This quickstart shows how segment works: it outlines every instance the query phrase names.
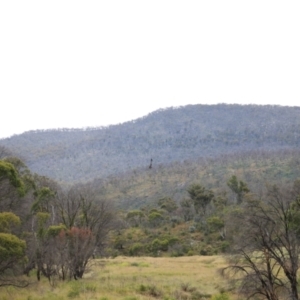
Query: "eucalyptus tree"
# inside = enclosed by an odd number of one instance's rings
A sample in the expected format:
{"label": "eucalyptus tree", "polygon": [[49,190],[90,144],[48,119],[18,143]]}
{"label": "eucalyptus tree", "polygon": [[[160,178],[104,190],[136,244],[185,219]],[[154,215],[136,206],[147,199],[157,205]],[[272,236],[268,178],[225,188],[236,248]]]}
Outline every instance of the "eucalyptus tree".
{"label": "eucalyptus tree", "polygon": [[241,180],[238,180],[237,176],[234,175],[228,180],[227,185],[231,190],[234,194],[236,198],[237,204],[241,204],[245,195],[250,192],[250,191],[246,183]]}
{"label": "eucalyptus tree", "polygon": [[205,216],[207,211],[207,207],[214,198],[214,193],[210,190],[207,189],[199,184],[192,184],[187,190],[192,201],[193,202],[194,208],[197,214],[200,213]]}
{"label": "eucalyptus tree", "polygon": [[17,277],[21,274],[22,266],[26,258],[26,242],[20,238],[18,228],[21,224],[21,220],[13,211],[16,202],[25,195],[25,186],[20,175],[14,166],[14,165],[4,160],[0,160],[0,210],[1,208],[0,217],[0,286],[14,285],[15,286],[26,286],[27,282]]}
{"label": "eucalyptus tree", "polygon": [[0,287],[5,286],[12,285],[21,287],[27,285],[27,281],[22,280],[19,276],[22,272],[22,265],[24,264],[26,257],[26,242],[14,234],[13,228],[21,224],[19,217],[14,214],[10,212],[1,212],[0,215]]}

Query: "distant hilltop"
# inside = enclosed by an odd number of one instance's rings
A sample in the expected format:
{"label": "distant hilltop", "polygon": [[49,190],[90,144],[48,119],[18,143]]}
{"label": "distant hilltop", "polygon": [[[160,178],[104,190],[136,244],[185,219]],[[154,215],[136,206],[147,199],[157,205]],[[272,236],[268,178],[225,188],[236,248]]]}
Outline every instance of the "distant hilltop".
{"label": "distant hilltop", "polygon": [[112,176],[132,170],[142,168],[149,168],[149,160],[153,158],[152,169],[160,165],[202,158],[211,158],[226,154],[257,150],[297,149],[300,145],[300,107],[295,107],[248,105],[235,105],[219,104],[217,105],[192,105],[155,111],[142,118],[121,124],[104,127],[94,128],[47,130],[31,131],[0,140],[0,145],[7,147],[15,155],[22,158],[31,170],[40,174],[48,176],[61,181],[70,182],[88,181],[100,177]]}

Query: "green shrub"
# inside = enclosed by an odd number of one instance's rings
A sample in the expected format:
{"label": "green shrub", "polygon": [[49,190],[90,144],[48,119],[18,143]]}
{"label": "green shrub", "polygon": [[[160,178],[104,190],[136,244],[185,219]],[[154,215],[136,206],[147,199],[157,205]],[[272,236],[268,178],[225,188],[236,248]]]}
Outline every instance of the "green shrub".
{"label": "green shrub", "polygon": [[148,219],[151,225],[154,226],[154,227],[159,225],[164,219],[163,215],[161,213],[154,211],[153,211],[148,215]]}
{"label": "green shrub", "polygon": [[141,243],[134,243],[129,249],[129,255],[134,256],[135,256],[141,253],[142,251],[143,253],[144,247]]}
{"label": "green shrub", "polygon": [[145,285],[141,284],[139,287],[139,291],[143,293],[144,291],[145,293],[147,289]]}
{"label": "green shrub", "polygon": [[66,226],[61,224],[59,225],[53,225],[48,227],[50,228],[48,228],[46,233],[48,237],[55,237],[59,235],[62,231],[66,230]]}
{"label": "green shrub", "polygon": [[164,239],[165,240],[154,239],[151,244],[151,248],[152,252],[161,251],[166,251],[168,250],[169,242],[168,240]]}

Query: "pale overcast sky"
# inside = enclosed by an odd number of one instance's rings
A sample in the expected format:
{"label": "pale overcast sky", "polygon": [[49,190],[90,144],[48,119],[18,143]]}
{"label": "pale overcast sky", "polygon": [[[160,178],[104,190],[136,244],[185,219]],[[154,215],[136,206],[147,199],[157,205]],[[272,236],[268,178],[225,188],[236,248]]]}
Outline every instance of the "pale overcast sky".
{"label": "pale overcast sky", "polygon": [[160,108],[193,104],[237,103],[244,104],[267,104],[300,106],[300,1],[229,0],[165,1],[121,0],[91,1],[61,0],[41,1],[19,0],[0,1],[0,138],[30,130],[51,128],[97,126],[119,123],[140,117]]}

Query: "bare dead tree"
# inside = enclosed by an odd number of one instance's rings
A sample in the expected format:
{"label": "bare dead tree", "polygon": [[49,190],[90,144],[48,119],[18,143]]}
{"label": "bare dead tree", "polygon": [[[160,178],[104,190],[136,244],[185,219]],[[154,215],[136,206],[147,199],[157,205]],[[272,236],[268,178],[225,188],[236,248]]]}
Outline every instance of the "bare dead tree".
{"label": "bare dead tree", "polygon": [[258,294],[264,299],[274,300],[283,299],[287,299],[298,300],[297,274],[299,267],[300,244],[298,228],[299,227],[300,205],[299,198],[295,198],[295,194],[294,190],[280,189],[275,186],[268,188],[268,193],[262,200],[258,200],[253,197],[247,199],[242,211],[237,211],[230,221],[239,226],[239,230],[235,232],[234,245],[234,250],[235,254],[231,258],[229,266],[223,270],[223,274],[232,275],[239,275],[236,280],[240,281],[240,290],[248,299],[255,298]]}
{"label": "bare dead tree", "polygon": [[77,185],[67,192],[65,193],[61,193],[57,200],[58,216],[66,228],[64,237],[67,244],[67,251],[68,251],[66,260],[69,267],[67,267],[69,275],[77,279],[82,277],[91,258],[96,254],[101,252],[105,246],[106,239],[109,232],[115,226],[116,215],[110,202],[99,199],[91,186],[87,185]]}

